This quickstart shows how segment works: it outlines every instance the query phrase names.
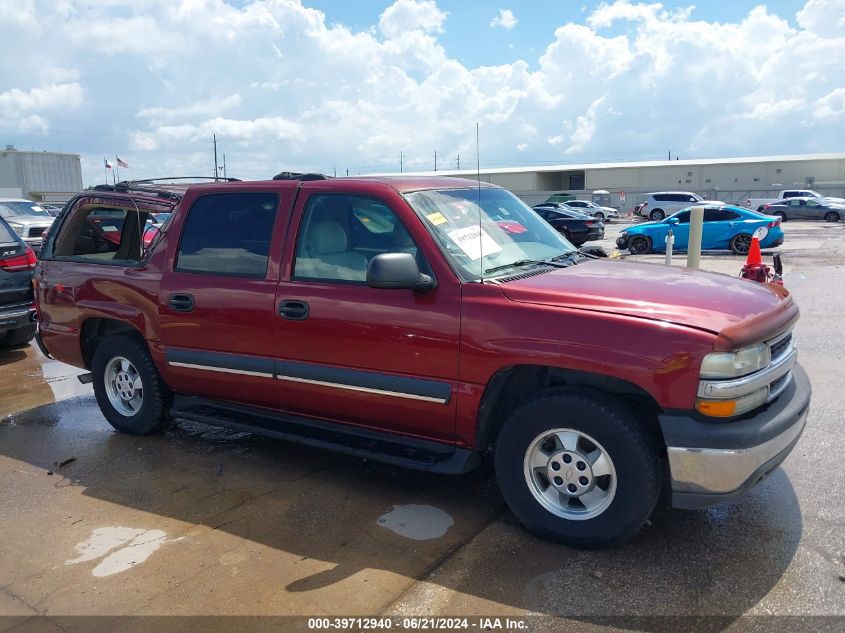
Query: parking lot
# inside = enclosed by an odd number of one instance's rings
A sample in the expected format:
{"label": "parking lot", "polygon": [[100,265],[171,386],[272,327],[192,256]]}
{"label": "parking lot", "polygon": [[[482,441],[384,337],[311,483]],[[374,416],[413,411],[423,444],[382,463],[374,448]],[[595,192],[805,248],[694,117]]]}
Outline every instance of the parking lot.
{"label": "parking lot", "polygon": [[[70,615],[489,615],[526,617],[531,630],[682,630],[708,624],[712,630],[757,627],[761,630],[841,630],[845,614],[845,481],[842,464],[841,371],[845,338],[839,326],[845,305],[842,291],[845,223],[786,222],[786,243],[777,250],[784,259],[785,283],[803,310],[795,333],[802,362],[814,385],[813,404],[805,434],[783,465],[745,497],[706,511],[660,510],[634,539],[618,549],[585,552],[546,542],[521,529],[505,507],[488,467],[457,478],[408,471],[274,440],[182,421],[163,435],[141,438],[115,433],[99,412],[89,386],[79,384],[73,369],[42,357],[35,346],[0,353],[0,534],[0,615],[0,631],[24,626],[33,614],[52,616],[57,627]],[[736,275],[744,260],[727,252],[703,255],[702,268]],[[611,252],[624,221],[609,224],[601,245]],[[702,616],[703,620],[667,620],[665,616]],[[662,262],[663,255],[646,255],[636,259]]]}

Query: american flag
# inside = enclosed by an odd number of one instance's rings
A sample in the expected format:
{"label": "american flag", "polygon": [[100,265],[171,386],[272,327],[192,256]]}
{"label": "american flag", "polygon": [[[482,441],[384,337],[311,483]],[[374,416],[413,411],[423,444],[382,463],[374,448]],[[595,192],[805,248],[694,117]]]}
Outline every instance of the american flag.
{"label": "american flag", "polygon": [[106,169],[112,169],[113,165],[106,159],[104,157],[104,165]]}
{"label": "american flag", "polygon": [[129,165],[118,157],[116,155],[116,161],[118,166],[122,168],[129,168]]}

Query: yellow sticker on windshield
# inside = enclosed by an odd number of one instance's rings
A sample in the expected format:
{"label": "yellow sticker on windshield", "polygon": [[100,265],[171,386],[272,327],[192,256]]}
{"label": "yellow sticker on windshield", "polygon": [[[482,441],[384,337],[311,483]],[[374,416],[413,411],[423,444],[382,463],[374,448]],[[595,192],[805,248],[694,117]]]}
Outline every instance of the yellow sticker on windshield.
{"label": "yellow sticker on windshield", "polygon": [[447,223],[448,221],[446,217],[440,212],[434,212],[426,216],[432,224],[436,226]]}

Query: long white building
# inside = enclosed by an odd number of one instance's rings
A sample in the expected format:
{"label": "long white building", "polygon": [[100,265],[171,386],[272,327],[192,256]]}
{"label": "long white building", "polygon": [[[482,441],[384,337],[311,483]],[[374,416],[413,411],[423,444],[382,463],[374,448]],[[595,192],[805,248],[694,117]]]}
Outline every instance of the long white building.
{"label": "long white building", "polygon": [[[711,199],[732,203],[742,203],[749,198],[770,197],[782,189],[795,187],[810,188],[825,194],[843,197],[845,193],[845,153],[832,154],[792,155],[754,157],[623,162],[481,169],[481,180],[507,188],[531,205],[543,201],[552,193],[567,192],[588,200],[594,191],[603,190],[610,193],[611,205],[627,210],[643,200],[647,193],[657,191],[692,191]],[[424,173],[476,179],[476,170],[448,170]],[[620,194],[625,194],[623,203]]]}

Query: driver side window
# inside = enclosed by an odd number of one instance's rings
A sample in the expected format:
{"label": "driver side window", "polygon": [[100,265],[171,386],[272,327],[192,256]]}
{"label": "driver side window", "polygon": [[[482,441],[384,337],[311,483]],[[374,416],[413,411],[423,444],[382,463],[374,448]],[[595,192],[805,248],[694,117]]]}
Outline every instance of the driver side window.
{"label": "driver side window", "polygon": [[381,201],[365,196],[346,194],[313,194],[308,201],[300,225],[293,274],[293,278],[333,282],[365,284],[368,262],[379,253],[405,252],[414,255],[423,270],[427,272],[428,268],[421,259],[416,244],[408,231],[393,211]]}

